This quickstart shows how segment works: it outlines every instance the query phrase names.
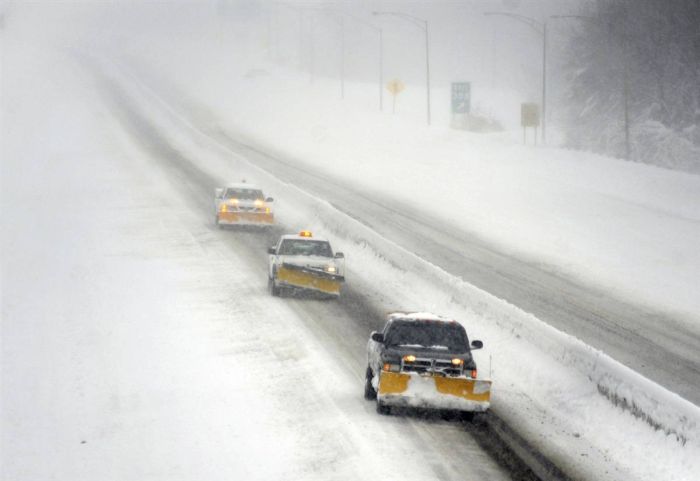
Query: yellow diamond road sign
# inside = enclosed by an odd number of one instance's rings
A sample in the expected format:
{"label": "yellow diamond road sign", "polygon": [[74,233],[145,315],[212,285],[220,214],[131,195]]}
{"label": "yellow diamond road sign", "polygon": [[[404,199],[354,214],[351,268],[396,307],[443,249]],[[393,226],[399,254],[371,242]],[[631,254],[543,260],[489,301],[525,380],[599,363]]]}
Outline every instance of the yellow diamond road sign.
{"label": "yellow diamond road sign", "polygon": [[389,81],[386,86],[387,90],[393,95],[396,95],[405,89],[405,85],[399,80],[398,79],[394,79],[394,80]]}

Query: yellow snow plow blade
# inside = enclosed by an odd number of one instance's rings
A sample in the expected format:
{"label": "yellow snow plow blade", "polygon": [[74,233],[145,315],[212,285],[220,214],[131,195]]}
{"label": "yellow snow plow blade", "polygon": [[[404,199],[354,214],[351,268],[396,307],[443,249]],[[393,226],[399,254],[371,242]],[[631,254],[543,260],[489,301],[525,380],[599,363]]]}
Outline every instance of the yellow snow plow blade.
{"label": "yellow snow plow blade", "polygon": [[274,215],[271,213],[245,212],[237,212],[221,212],[217,213],[218,221],[222,224],[274,224]]}
{"label": "yellow snow plow blade", "polygon": [[[490,381],[477,380],[457,378],[441,377],[434,377],[436,387],[437,391],[443,394],[447,394],[464,398],[469,400],[485,402],[490,400]],[[484,392],[482,391],[486,388],[489,388]]]}
{"label": "yellow snow plow blade", "polygon": [[339,295],[341,286],[342,278],[338,276],[327,275],[322,272],[315,272],[307,269],[299,268],[291,268],[283,265],[277,272],[277,280],[283,284],[297,288],[313,290],[334,295]]}
{"label": "yellow snow plow blade", "polygon": [[381,372],[380,376],[379,389],[379,394],[399,394],[403,393],[407,390],[410,377],[410,375],[390,372]]}
{"label": "yellow snow plow blade", "polygon": [[378,392],[380,396],[386,396],[411,397],[415,394],[423,398],[426,393],[426,388],[432,387],[437,394],[451,396],[478,403],[490,403],[490,397],[491,381],[470,379],[462,377],[448,377],[435,375],[429,376],[421,376],[415,373],[410,374],[382,371],[380,375]]}

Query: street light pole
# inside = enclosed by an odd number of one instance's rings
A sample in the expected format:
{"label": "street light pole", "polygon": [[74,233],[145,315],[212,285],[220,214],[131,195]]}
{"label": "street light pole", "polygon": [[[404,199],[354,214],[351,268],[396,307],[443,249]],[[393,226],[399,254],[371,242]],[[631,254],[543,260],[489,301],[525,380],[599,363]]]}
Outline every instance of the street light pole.
{"label": "street light pole", "polygon": [[315,18],[312,14],[310,17],[309,48],[309,65],[310,83],[313,84],[314,83],[315,67],[315,50],[314,46],[315,28]]}
{"label": "street light pole", "polygon": [[431,92],[430,83],[430,76],[429,53],[429,42],[428,21],[424,20],[425,38],[426,65],[426,79],[427,109],[427,123],[430,127],[431,123],[431,107],[430,90]]}
{"label": "street light pole", "polygon": [[541,135],[543,144],[546,144],[546,79],[547,47],[547,22],[538,20],[533,18],[518,14],[503,12],[485,12],[484,15],[489,16],[504,16],[512,18],[528,25],[536,32],[541,35],[543,40],[542,47],[542,97],[541,101],[542,107],[542,133]]}
{"label": "street light pole", "polygon": [[623,18],[622,52],[623,60],[623,78],[624,118],[625,140],[625,157],[628,161],[630,158],[630,139],[629,116],[629,71],[627,55],[627,29],[626,27],[627,23]]}
{"label": "street light pole", "polygon": [[546,107],[547,91],[547,77],[546,73],[547,57],[547,23],[546,21],[542,23],[543,32],[542,71],[542,143],[546,145],[546,115],[547,111]]}
{"label": "street light pole", "polygon": [[376,11],[371,13],[376,16],[383,15],[401,18],[417,26],[423,30],[425,35],[426,76],[426,103],[427,125],[431,126],[431,104],[430,73],[429,50],[429,38],[428,21],[402,12],[386,11]]}
{"label": "street light pole", "polygon": [[379,31],[379,110],[383,112],[383,33],[382,29],[378,29]]}
{"label": "street light pole", "polygon": [[345,21],[342,16],[340,20],[341,34],[341,69],[340,73],[341,81],[341,99],[344,99],[345,85]]}
{"label": "street light pole", "polygon": [[303,10],[297,8],[299,19],[299,46],[298,50],[299,54],[299,70],[301,71],[303,68],[303,53],[302,55],[303,49]]}

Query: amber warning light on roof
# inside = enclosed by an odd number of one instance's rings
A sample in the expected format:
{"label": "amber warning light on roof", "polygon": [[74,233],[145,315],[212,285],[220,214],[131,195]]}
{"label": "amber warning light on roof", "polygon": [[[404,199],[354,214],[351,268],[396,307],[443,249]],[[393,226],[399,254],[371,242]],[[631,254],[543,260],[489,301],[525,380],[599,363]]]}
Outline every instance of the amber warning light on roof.
{"label": "amber warning light on roof", "polygon": [[312,233],[309,231],[303,230],[305,231],[301,231],[299,234],[300,237],[306,237],[310,238],[312,237]]}

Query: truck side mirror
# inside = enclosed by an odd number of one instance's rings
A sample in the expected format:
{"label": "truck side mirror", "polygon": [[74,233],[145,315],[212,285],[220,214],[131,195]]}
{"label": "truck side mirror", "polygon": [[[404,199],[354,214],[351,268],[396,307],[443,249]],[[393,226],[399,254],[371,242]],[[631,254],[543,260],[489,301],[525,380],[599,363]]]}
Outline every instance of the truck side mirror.
{"label": "truck side mirror", "polygon": [[215,188],[215,197],[218,198],[222,198],[223,194],[223,188]]}
{"label": "truck side mirror", "polygon": [[384,343],[384,338],[383,333],[374,331],[371,335],[371,339],[376,342],[380,343]]}
{"label": "truck side mirror", "polygon": [[471,343],[471,349],[475,350],[484,348],[483,347],[483,342],[479,340],[473,340]]}
{"label": "truck side mirror", "polygon": [[344,259],[344,254],[341,252],[336,252],[335,254],[335,258],[342,259]]}
{"label": "truck side mirror", "polygon": [[274,198],[270,197],[267,197],[265,200],[265,202],[274,202]]}
{"label": "truck side mirror", "polygon": [[267,251],[268,251],[268,254],[275,255],[276,255],[276,248],[274,247],[269,247]]}

